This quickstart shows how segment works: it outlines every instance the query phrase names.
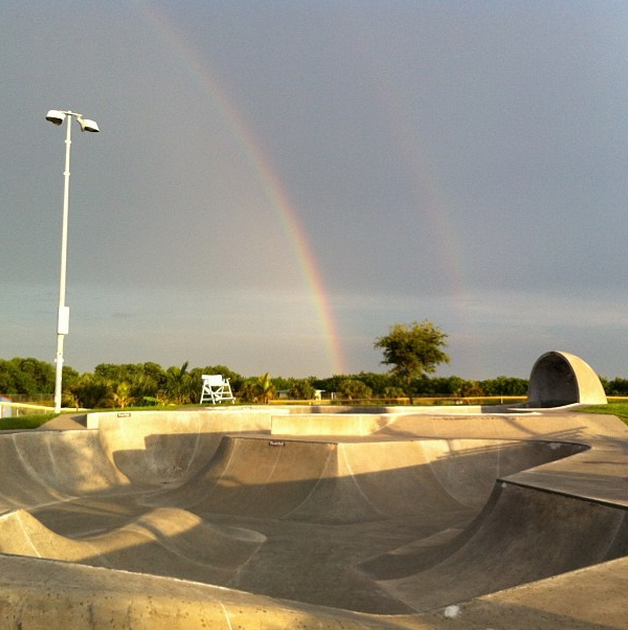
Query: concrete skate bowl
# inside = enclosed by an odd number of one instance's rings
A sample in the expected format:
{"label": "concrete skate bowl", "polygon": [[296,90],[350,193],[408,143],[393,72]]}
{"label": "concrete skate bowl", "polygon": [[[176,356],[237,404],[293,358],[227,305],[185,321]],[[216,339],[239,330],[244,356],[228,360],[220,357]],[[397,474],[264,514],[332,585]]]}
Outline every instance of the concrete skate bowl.
{"label": "concrete skate bowl", "polygon": [[[473,416],[390,414],[335,418],[233,410],[229,412],[145,413],[100,418],[99,429],[61,432],[26,432],[0,436],[0,563],[0,610],[16,623],[2,627],[147,627],[292,628],[438,627],[425,623],[436,610],[625,556],[628,547],[625,490],[615,473],[605,478],[593,465],[602,458],[608,474],[609,460],[623,453],[624,427],[614,417],[586,427],[580,414]],[[315,424],[320,436],[303,430]]]}

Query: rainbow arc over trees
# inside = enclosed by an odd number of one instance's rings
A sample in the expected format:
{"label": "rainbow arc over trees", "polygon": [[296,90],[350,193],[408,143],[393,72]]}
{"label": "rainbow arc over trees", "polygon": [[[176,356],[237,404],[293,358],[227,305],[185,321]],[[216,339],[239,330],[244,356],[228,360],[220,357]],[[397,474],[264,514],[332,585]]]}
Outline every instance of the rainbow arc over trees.
{"label": "rainbow arc over trees", "polygon": [[292,246],[312,303],[313,310],[322,334],[331,369],[334,374],[345,374],[345,361],[341,342],[328,295],[316,258],[295,208],[291,202],[279,176],[248,125],[215,79],[207,62],[202,60],[176,28],[156,6],[147,2],[138,2],[141,11],[149,24],[174,52],[183,65],[200,84],[203,90],[222,117],[234,140],[245,156],[266,195]]}

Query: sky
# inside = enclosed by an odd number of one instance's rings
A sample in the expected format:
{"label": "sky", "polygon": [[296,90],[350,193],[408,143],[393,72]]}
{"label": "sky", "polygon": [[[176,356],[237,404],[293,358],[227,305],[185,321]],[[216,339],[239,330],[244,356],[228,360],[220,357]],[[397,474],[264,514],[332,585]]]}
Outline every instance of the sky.
{"label": "sky", "polygon": [[70,306],[70,327],[64,346],[65,363],[82,372],[102,363],[159,362],[163,367],[225,365],[239,374],[305,377],[387,370],[373,343],[394,324],[430,320],[448,334],[449,362],[436,373],[480,380],[504,375],[527,378],[536,359],[551,349],[576,353],[605,378],[628,377],[628,221],[628,2],[599,0],[121,0],[4,0],[0,5],[0,84],[2,88],[0,171],[0,358],[27,357],[53,362],[56,354],[66,126],[56,127],[44,120],[48,109],[78,112],[100,124],[100,134],[82,133],[74,121],[72,132],[66,305]]}

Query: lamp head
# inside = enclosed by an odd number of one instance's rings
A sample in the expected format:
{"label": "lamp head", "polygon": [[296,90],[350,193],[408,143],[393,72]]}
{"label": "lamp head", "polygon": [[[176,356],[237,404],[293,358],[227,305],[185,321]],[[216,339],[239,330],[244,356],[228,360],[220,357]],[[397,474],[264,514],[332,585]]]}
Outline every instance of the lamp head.
{"label": "lamp head", "polygon": [[92,132],[96,133],[100,131],[100,130],[96,121],[89,119],[83,119],[80,115],[77,119],[81,127],[81,131],[85,131]]}
{"label": "lamp head", "polygon": [[64,121],[66,117],[66,113],[58,110],[49,110],[46,116],[46,120],[50,121],[52,123],[57,126],[61,125]]}

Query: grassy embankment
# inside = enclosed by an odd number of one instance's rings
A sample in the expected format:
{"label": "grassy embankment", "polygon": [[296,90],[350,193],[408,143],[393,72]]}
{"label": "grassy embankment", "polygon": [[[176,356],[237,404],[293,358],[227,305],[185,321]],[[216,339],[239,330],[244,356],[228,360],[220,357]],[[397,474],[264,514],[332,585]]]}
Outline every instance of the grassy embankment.
{"label": "grassy embankment", "polygon": [[13,417],[7,417],[0,419],[0,430],[17,430],[36,429],[43,424],[56,417],[58,415],[54,413],[34,414],[30,414]]}

